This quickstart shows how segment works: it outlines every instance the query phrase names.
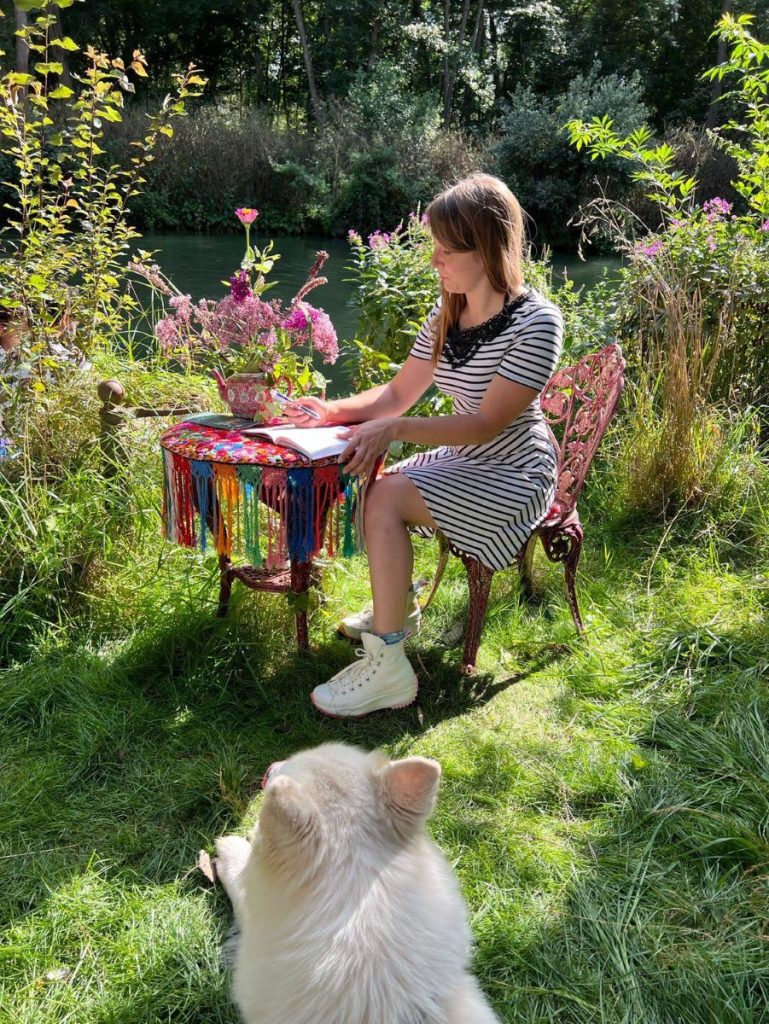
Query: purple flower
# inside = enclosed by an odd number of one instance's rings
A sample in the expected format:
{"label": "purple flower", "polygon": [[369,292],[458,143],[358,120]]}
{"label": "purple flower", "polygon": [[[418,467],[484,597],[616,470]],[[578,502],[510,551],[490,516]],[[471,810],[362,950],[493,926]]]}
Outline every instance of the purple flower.
{"label": "purple flower", "polygon": [[769,231],[769,219],[767,219],[761,224],[760,229],[760,230],[764,232]]}
{"label": "purple flower", "polygon": [[721,220],[729,214],[733,205],[720,197],[716,197],[702,204],[703,211],[706,215],[706,220],[710,223]]}
{"label": "purple flower", "polygon": [[710,252],[714,252],[716,250],[717,246],[716,240],[712,237],[708,237],[707,242],[707,246]]}
{"label": "purple flower", "polygon": [[355,228],[350,228],[347,233],[348,243],[358,245],[362,244],[362,239],[360,234]]}
{"label": "purple flower", "polygon": [[427,213],[424,213],[421,217],[421,224],[425,225],[429,223],[429,217]]}
{"label": "purple flower", "polygon": [[249,276],[245,270],[242,270],[230,277],[230,283],[231,295],[234,301],[239,304],[244,302],[248,298],[253,297]]}
{"label": "purple flower", "polygon": [[657,239],[647,244],[637,243],[636,248],[637,252],[649,258],[652,258],[658,254],[663,248],[663,242]]}
{"label": "purple flower", "polygon": [[295,305],[286,319],[281,323],[281,327],[293,334],[300,345],[308,340],[310,323],[312,327],[312,337],[313,347],[323,355],[324,362],[329,363],[335,362],[339,354],[337,334],[327,313],[322,309],[313,307],[308,303],[299,302]]}
{"label": "purple flower", "polygon": [[368,236],[368,242],[371,249],[376,249],[384,247],[389,243],[391,237],[389,234],[381,232],[380,230],[377,230]]}

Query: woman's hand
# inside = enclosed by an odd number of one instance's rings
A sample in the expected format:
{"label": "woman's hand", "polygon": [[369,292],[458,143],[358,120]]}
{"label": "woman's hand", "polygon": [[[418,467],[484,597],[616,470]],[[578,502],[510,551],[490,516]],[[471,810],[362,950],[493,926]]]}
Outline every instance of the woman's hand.
{"label": "woman's hand", "polygon": [[370,473],[376,460],[387,448],[391,441],[395,440],[395,426],[398,418],[381,418],[368,421],[352,427],[340,428],[338,436],[348,440],[348,444],[339,457],[339,462],[343,465],[345,472],[351,475],[365,476]]}
{"label": "woman's hand", "polygon": [[[300,399],[287,402],[283,407],[282,413],[290,422],[298,427],[317,427],[326,425],[333,419],[331,407],[329,403],[314,396],[307,396]],[[309,415],[302,409],[309,409],[318,414],[316,418]]]}

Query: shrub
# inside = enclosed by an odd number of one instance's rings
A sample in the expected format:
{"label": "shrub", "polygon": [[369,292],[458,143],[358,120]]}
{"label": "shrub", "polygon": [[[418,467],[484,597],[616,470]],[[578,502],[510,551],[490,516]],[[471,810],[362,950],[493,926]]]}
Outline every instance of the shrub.
{"label": "shrub", "polygon": [[[80,86],[75,89],[56,80],[63,72],[63,64],[55,59],[59,50],[74,51],[80,49],[72,39],[51,37],[50,30],[56,20],[51,9],[68,5],[68,0],[39,0],[43,13],[18,33],[39,58],[32,73],[6,72],[0,81],[0,133],[4,153],[17,174],[11,182],[11,235],[0,263],[0,308],[12,318],[20,343],[7,360],[12,370],[0,378],[0,401],[11,420],[21,397],[42,393],[55,376],[75,367],[124,327],[134,301],[120,287],[128,242],[138,235],[127,220],[128,204],[143,185],[142,170],[149,164],[159,138],[173,134],[171,122],[185,112],[185,101],[205,83],[193,66],[176,77],[176,90],[164,100],[160,113],[151,116],[127,168],[101,163],[106,126],[120,121],[124,90],[134,90],[123,62],[88,47],[85,52],[85,71],[72,77]],[[146,77],[144,57],[136,50],[129,70]]]}
{"label": "shrub", "polygon": [[[538,95],[527,87],[517,87],[506,106],[500,122],[501,138],[490,146],[485,158],[516,194],[525,209],[533,218],[539,232],[550,245],[574,244],[574,232],[569,232],[567,222],[587,195],[595,173],[595,165],[571,149],[562,127],[567,121],[577,118],[585,120],[611,113],[620,129],[628,133],[643,123],[648,113],[641,99],[642,85],[638,74],[626,80],[614,74],[602,77],[595,66],[588,74],[576,76],[562,94],[552,97]],[[606,164],[607,187],[613,195],[619,196],[627,193],[630,175],[619,159]]]}
{"label": "shrub", "polygon": [[659,230],[638,240],[637,234],[646,225],[605,195],[592,202],[584,216],[584,227],[610,233],[629,259],[621,283],[619,314],[615,321],[619,337],[628,345],[635,374],[635,396],[625,457],[630,495],[639,503],[659,511],[697,500],[713,491],[718,469],[731,454],[730,410],[767,406],[769,359],[764,339],[769,271],[769,107],[763,96],[769,81],[769,49],[749,34],[750,17],[733,18],[727,14],[719,23],[718,34],[732,45],[729,59],[712,73],[737,75],[737,86],[728,96],[743,114],[743,123],[731,122],[715,136],[734,160],[738,171],[732,185],[745,204],[745,212],[738,215],[722,196],[697,203],[698,181],[677,166],[675,150],[667,143],[655,144],[646,126],[621,137],[608,115],[586,123],[577,119],[568,125],[573,143],[593,156],[624,160],[656,208]]}

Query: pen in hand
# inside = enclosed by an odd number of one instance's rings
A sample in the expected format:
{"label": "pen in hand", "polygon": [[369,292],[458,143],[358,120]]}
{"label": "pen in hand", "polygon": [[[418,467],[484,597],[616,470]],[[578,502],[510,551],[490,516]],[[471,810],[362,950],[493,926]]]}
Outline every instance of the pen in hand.
{"label": "pen in hand", "polygon": [[[296,406],[298,410],[314,419],[320,419],[319,414],[315,411],[306,406],[300,404]],[[273,390],[273,394],[276,399],[283,404],[293,401],[290,397],[279,391]]]}

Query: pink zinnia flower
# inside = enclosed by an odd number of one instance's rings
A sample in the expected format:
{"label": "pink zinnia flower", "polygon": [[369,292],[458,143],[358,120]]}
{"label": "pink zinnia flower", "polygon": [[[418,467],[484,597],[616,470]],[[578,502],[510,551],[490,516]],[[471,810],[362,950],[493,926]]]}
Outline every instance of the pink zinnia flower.
{"label": "pink zinnia flower", "polygon": [[240,221],[245,226],[250,226],[256,219],[259,215],[259,210],[252,208],[239,208],[235,210],[235,214]]}

